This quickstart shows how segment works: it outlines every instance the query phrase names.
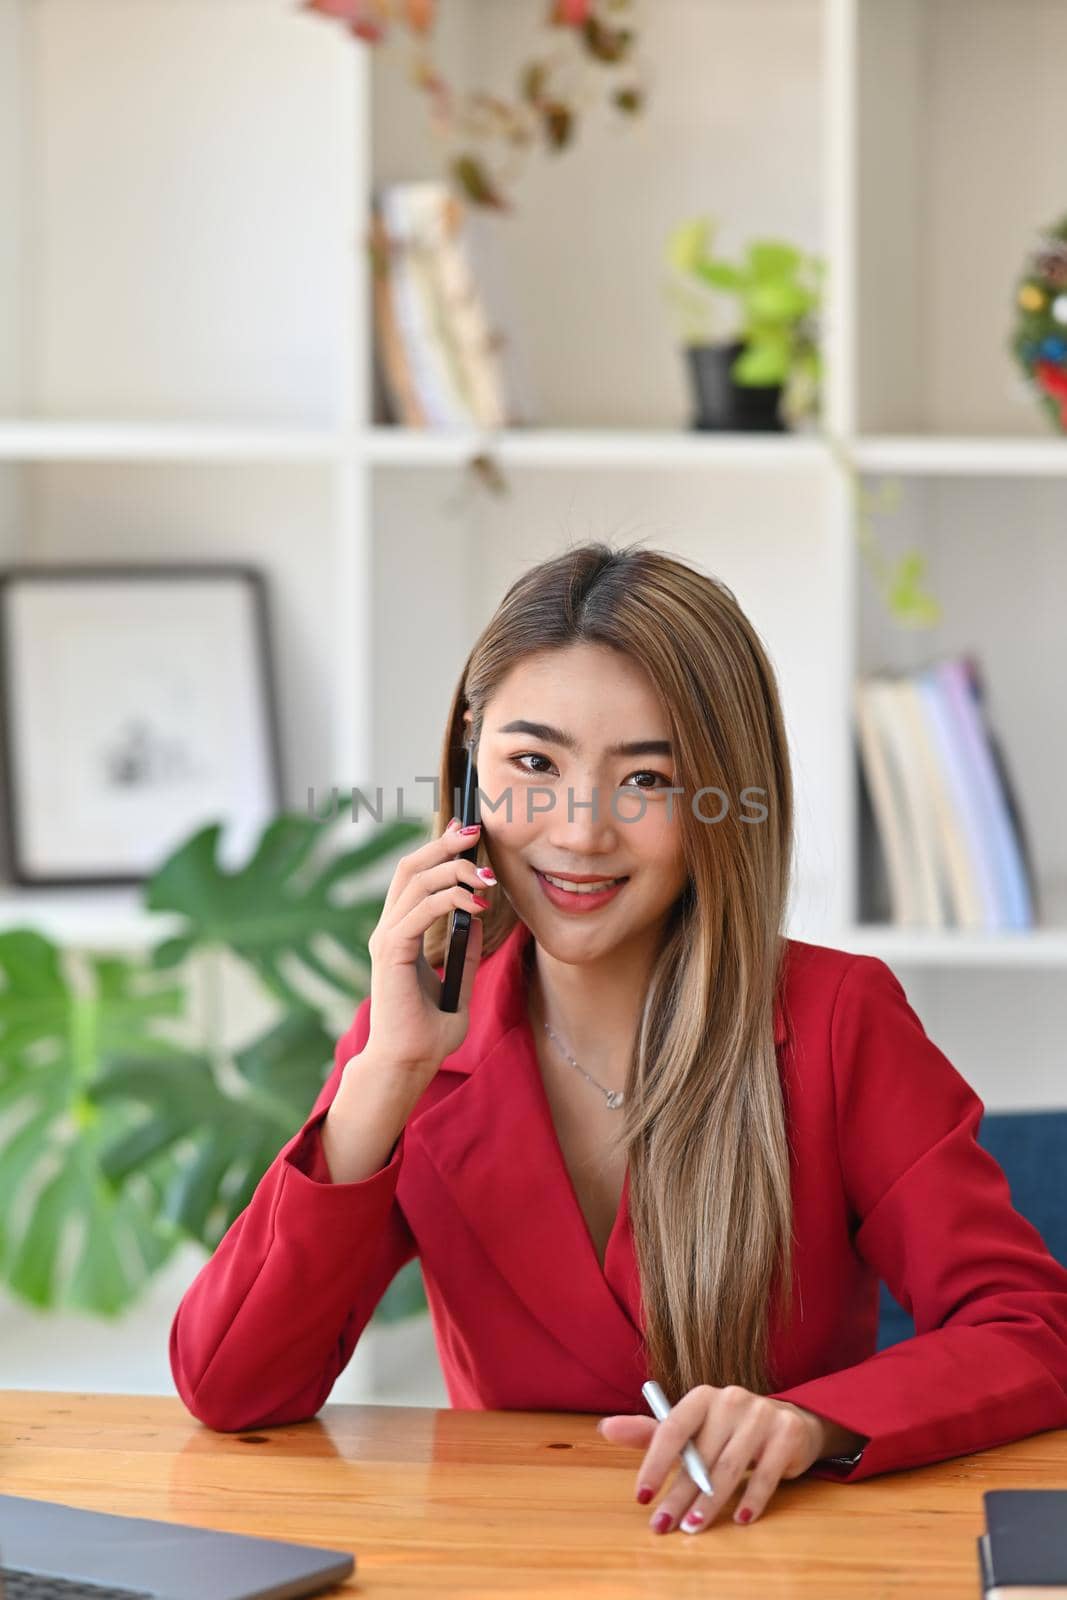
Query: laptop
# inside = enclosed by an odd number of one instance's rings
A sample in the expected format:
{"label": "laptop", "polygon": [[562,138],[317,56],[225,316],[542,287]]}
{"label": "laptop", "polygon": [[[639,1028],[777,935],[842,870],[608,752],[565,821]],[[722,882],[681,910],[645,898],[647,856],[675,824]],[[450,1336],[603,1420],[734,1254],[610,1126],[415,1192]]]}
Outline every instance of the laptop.
{"label": "laptop", "polygon": [[350,1576],[356,1568],[352,1554],[141,1518],[106,1514],[18,1496],[0,1495],[0,1592],[5,1600],[114,1600],[281,1600],[318,1593]]}

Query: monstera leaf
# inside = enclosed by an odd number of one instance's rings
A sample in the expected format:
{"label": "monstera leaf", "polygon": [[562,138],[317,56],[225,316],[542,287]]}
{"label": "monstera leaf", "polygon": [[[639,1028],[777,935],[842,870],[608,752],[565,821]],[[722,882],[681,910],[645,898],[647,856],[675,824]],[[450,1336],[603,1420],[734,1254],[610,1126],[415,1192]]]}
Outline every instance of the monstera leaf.
{"label": "monstera leaf", "polygon": [[108,1181],[121,1187],[135,1174],[152,1172],[160,1198],[160,1218],[213,1251],[231,1223],[248,1203],[259,1180],[280,1149],[303,1124],[332,1064],[334,1042],[314,1011],[306,1008],[292,1011],[232,1058],[234,1087],[224,1083],[222,1066],[191,1052],[163,1065],[150,1057],[128,1054],[114,1061],[93,1081],[92,1098],[98,1106],[137,1106],[133,1123],[104,1145],[99,1161]]}
{"label": "monstera leaf", "polygon": [[163,1169],[151,1180],[117,1189],[109,1182],[100,1159],[106,1135],[129,1124],[129,1110],[118,1110],[109,1131],[91,1097],[100,1064],[121,1051],[150,1056],[164,1072],[179,1052],[160,1027],[183,1011],[183,990],[145,968],[113,958],[88,958],[78,980],[65,969],[59,949],[36,931],[16,930],[0,935],[0,1274],[14,1293],[40,1308],[62,1305],[114,1315],[135,1298],[143,1283],[171,1254],[179,1235],[156,1222]]}
{"label": "monstera leaf", "polygon": [[348,997],[368,992],[370,973],[367,942],[380,916],[384,896],[358,896],[359,879],[367,870],[427,831],[417,823],[386,823],[361,845],[320,862],[313,857],[324,836],[324,823],[310,815],[282,814],[266,828],[251,859],[241,869],[227,873],[216,861],[221,826],[214,824],[201,830],[171,856],[148,885],[146,903],[149,909],[177,913],[188,919],[188,929],[158,947],[154,957],[161,968],[179,962],[198,946],[217,944],[229,947],[255,970],[263,982],[282,1003],[303,1011],[309,1004],[306,979],[309,973]]}

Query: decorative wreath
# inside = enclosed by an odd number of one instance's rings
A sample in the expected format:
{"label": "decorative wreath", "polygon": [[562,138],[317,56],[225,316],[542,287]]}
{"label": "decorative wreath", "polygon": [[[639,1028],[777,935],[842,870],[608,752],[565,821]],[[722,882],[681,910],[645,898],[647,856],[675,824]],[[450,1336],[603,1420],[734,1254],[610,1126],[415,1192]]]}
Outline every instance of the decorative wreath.
{"label": "decorative wreath", "polygon": [[1067,219],[1066,215],[1058,224],[1042,235],[1016,290],[1018,318],[1012,346],[1017,360],[1059,429],[1067,433]]}

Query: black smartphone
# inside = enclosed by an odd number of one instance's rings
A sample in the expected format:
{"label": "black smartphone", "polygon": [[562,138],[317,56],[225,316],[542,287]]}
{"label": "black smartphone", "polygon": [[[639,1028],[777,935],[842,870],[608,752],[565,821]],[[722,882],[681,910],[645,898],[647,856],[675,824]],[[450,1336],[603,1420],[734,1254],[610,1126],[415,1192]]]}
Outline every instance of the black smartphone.
{"label": "black smartphone", "polygon": [[[457,907],[452,910],[439,1006],[442,1011],[455,1012],[458,1006],[472,916],[471,912]],[[468,750],[461,805],[459,815],[460,826],[467,826],[480,820],[477,814],[478,780],[472,745]],[[480,839],[476,840],[468,850],[461,852],[461,859],[476,861]]]}

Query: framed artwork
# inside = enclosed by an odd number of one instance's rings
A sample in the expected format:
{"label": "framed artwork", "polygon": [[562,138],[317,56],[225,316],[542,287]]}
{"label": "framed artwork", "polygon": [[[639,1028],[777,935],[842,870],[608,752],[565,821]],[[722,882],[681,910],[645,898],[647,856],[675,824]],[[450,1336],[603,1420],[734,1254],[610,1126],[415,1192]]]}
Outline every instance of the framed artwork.
{"label": "framed artwork", "polygon": [[248,567],[171,565],[17,566],[0,571],[0,749],[4,783],[4,836],[9,876],[22,886],[141,883],[196,828],[216,819],[224,823],[219,859],[240,860],[281,803],[279,747],[265,587],[261,573]]}

